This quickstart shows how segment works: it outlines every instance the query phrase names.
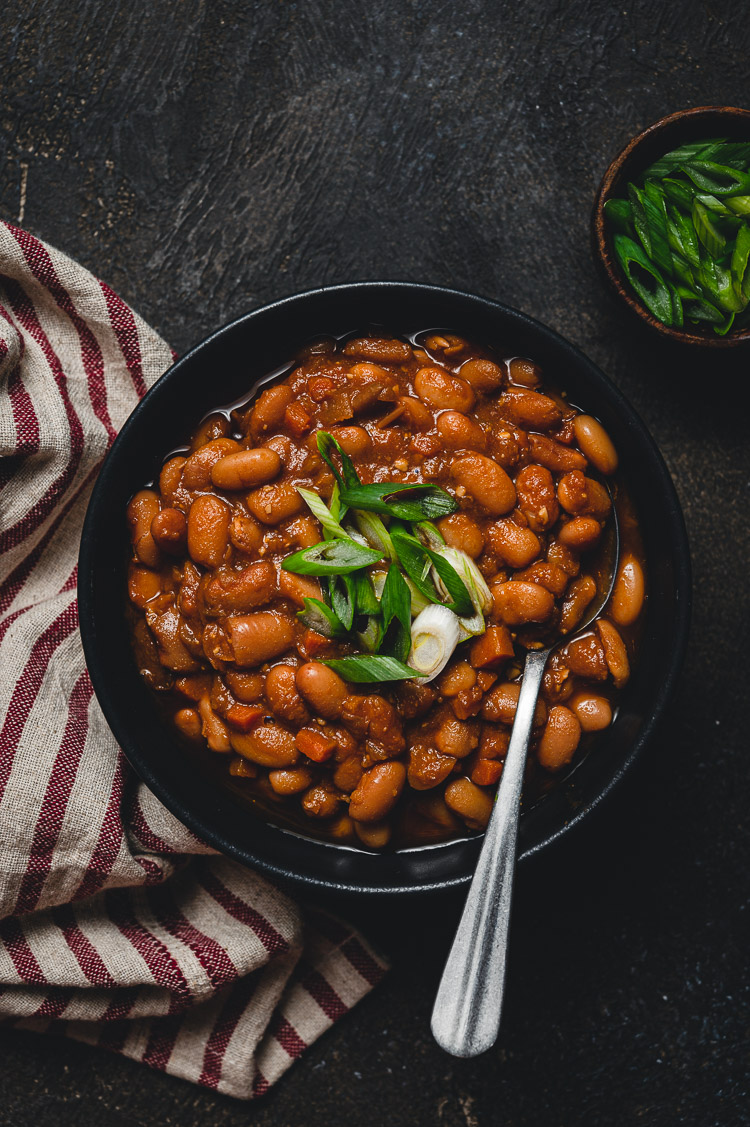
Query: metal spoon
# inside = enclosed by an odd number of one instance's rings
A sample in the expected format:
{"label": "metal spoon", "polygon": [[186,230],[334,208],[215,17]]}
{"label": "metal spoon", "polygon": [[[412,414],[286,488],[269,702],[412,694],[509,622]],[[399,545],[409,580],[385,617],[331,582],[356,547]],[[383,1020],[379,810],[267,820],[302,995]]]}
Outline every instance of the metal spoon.
{"label": "metal spoon", "polygon": [[[536,705],[546,664],[551,652],[567,639],[559,639],[546,648],[528,649],[511,738],[493,810],[458,929],[445,966],[432,1013],[431,1030],[439,1046],[456,1057],[468,1058],[478,1055],[493,1046],[499,1030],[506,974],[507,946],[516,855],[520,797]],[[610,598],[617,572],[620,552],[619,526],[614,501],[608,523],[610,543],[607,550],[610,568],[599,575],[599,593],[575,633],[579,636],[598,616]]]}

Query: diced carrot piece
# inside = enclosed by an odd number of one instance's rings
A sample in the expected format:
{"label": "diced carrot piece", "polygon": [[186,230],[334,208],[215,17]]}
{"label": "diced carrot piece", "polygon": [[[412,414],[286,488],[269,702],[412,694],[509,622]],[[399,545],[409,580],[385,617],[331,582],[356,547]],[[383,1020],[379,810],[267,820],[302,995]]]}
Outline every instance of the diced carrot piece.
{"label": "diced carrot piece", "polygon": [[323,635],[309,628],[303,633],[302,642],[302,646],[304,650],[305,656],[312,657],[330,647],[331,641]]}
{"label": "diced carrot piece", "polygon": [[310,728],[302,728],[297,734],[296,739],[297,747],[306,757],[316,762],[324,762],[330,758],[336,746],[336,742],[321,732]]}
{"label": "diced carrot piece", "polygon": [[234,704],[227,711],[225,715],[226,721],[234,728],[244,732],[248,732],[258,725],[266,710],[258,705]]}
{"label": "diced carrot piece", "polygon": [[299,402],[295,401],[290,404],[286,409],[284,419],[285,426],[297,437],[302,437],[310,428],[312,422],[311,417],[305,409]]}
{"label": "diced carrot piece", "polygon": [[509,630],[504,625],[492,625],[472,643],[470,654],[470,660],[475,669],[480,669],[496,665],[514,656],[513,642]]}
{"label": "diced carrot piece", "polygon": [[499,780],[501,776],[503,768],[503,761],[492,759],[480,759],[472,771],[471,775],[471,779],[476,785],[485,786],[495,785]]}

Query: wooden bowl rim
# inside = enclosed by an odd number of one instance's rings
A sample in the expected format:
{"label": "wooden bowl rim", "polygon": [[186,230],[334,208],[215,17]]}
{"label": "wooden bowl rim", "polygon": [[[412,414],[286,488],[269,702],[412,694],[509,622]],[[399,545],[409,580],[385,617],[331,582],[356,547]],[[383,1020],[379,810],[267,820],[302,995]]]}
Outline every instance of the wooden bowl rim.
{"label": "wooden bowl rim", "polygon": [[688,329],[675,329],[664,325],[654,317],[626,287],[610,250],[609,239],[603,208],[606,201],[614,194],[613,189],[640,148],[667,128],[690,119],[712,116],[723,116],[747,123],[750,138],[750,110],[739,107],[721,106],[701,106],[675,112],[656,121],[631,138],[606,169],[596,195],[593,213],[593,233],[597,258],[611,286],[634,314],[665,338],[677,343],[712,348],[730,348],[750,342],[750,325],[733,335],[732,329],[726,337],[704,334]]}

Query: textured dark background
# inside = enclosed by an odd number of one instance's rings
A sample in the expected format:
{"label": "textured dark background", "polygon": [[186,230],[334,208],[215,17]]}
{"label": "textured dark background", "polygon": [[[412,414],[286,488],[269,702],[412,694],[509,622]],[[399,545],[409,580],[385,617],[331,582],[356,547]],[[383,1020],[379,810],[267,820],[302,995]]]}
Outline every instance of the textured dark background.
{"label": "textured dark background", "polygon": [[395,959],[388,981],[304,1057],[269,1096],[254,1106],[236,1103],[83,1046],[0,1030],[0,1123],[37,1125],[349,1127],[352,1122],[400,1127],[552,1127],[618,1125],[729,1127],[750,1122],[747,1079],[750,1072],[747,673],[738,651],[747,623],[749,445],[743,395],[750,358],[681,353],[632,325],[601,288],[589,249],[589,215],[595,188],[608,161],[635,131],[668,112],[700,104],[748,105],[750,34],[745,3],[495,2],[208,0],[52,0],[6,5],[0,13],[0,212],[71,254],[114,285],[179,351],[254,304],[324,282],[393,277],[441,283],[478,292],[523,309],[571,338],[613,377],[641,413],[669,463],[686,512],[696,571],[692,642],[679,700],[646,762],[600,823],[520,877],[507,1009],[497,1050],[474,1062],[456,1062],[435,1048],[428,1030],[431,1001],[459,905],[455,900],[388,912],[344,907]]}

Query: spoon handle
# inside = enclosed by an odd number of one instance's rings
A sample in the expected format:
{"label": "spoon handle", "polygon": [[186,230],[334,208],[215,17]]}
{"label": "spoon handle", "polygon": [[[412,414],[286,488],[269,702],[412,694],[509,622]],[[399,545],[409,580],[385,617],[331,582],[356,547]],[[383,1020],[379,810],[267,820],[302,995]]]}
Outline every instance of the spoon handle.
{"label": "spoon handle", "polygon": [[495,1042],[499,1028],[505,980],[506,957],[515,861],[520,798],[535,709],[549,650],[528,651],[513,729],[495,804],[455,938],[442,976],[433,1011],[431,1025],[433,1036],[444,1050],[458,1057],[473,1057],[490,1048]]}

